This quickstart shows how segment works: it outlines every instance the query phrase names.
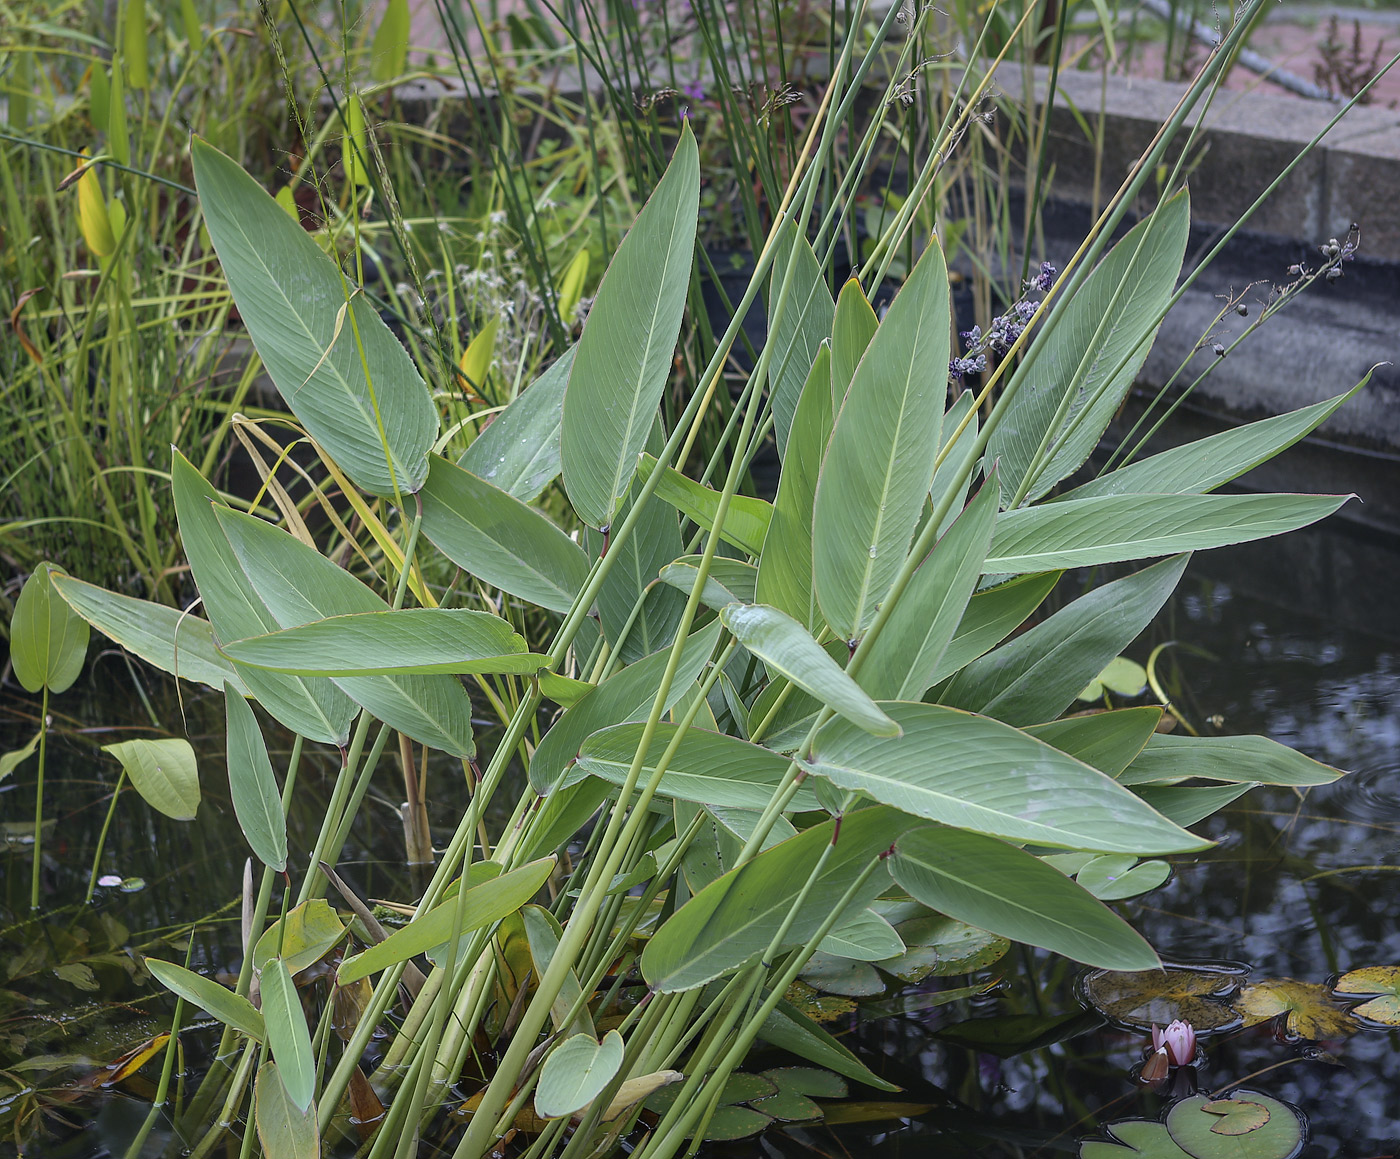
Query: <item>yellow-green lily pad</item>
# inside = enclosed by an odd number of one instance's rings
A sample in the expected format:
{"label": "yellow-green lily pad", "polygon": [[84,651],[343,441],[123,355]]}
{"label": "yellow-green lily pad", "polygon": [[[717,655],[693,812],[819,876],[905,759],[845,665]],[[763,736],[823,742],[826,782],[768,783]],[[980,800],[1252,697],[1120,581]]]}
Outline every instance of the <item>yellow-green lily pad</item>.
{"label": "yellow-green lily pad", "polygon": [[1127,698],[1133,698],[1145,691],[1148,683],[1147,673],[1144,667],[1122,655],[1112,659],[1078,696],[1080,701],[1094,701],[1102,698],[1106,691]]}
{"label": "yellow-green lily pad", "polygon": [[1241,1016],[1225,999],[1238,987],[1243,971],[1170,966],[1162,970],[1127,972],[1100,970],[1087,974],[1080,986],[1084,999],[1108,1018],[1123,1026],[1144,1029],[1178,1020],[1188,1022],[1198,1032],[1218,1031],[1238,1024]]}
{"label": "yellow-green lily pad", "polygon": [[1285,1033],[1288,1038],[1320,1041],[1348,1036],[1356,1030],[1356,1024],[1341,1007],[1334,1004],[1326,985],[1300,982],[1285,977],[1263,981],[1243,987],[1236,1003],[1247,1027],[1281,1017],[1285,1017]]}
{"label": "yellow-green lily pad", "polygon": [[1389,1027],[1400,1026],[1400,966],[1377,966],[1353,970],[1341,976],[1332,989],[1335,994],[1349,996],[1371,996],[1369,1000],[1352,1009],[1351,1014],[1372,1023]]}

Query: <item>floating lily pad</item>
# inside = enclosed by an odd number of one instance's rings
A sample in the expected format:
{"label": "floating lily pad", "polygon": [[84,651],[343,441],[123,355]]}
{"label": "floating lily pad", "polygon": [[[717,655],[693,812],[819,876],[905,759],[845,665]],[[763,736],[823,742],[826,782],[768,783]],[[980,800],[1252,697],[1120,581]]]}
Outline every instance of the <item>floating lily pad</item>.
{"label": "floating lily pad", "polygon": [[1400,1026],[1400,966],[1380,966],[1353,970],[1341,976],[1333,988],[1334,993],[1349,996],[1374,996],[1351,1011],[1352,1016],[1383,1026]]}
{"label": "floating lily pad", "polygon": [[940,977],[974,972],[996,962],[1009,951],[1010,943],[1005,939],[948,917],[932,914],[900,922],[895,928],[908,948],[904,953],[877,963],[881,969],[908,983],[918,983],[931,976]]}
{"label": "floating lily pad", "polygon": [[848,1014],[856,1009],[856,1002],[848,997],[823,994],[799,979],[790,986],[785,996],[787,1000],[809,1019],[819,1023],[829,1022]]}
{"label": "floating lily pad", "polygon": [[1144,1120],[1126,1120],[1104,1125],[1103,1129],[1110,1139],[1091,1139],[1080,1142],[1079,1159],[1128,1159],[1133,1156],[1142,1159],[1194,1159],[1191,1155],[1175,1143],[1163,1123]]}
{"label": "floating lily pad", "polygon": [[1318,1041],[1348,1036],[1356,1031],[1356,1025],[1345,1010],[1334,1004],[1326,985],[1300,982],[1286,978],[1266,980],[1244,987],[1235,1003],[1244,1017],[1244,1026],[1256,1025],[1286,1015],[1285,1034],[1291,1038]]}
{"label": "floating lily pad", "polygon": [[763,1072],[763,1076],[771,1081],[777,1088],[776,1094],[752,1101],[753,1108],[773,1118],[788,1121],[802,1121],[822,1117],[822,1109],[810,1096],[826,1098],[844,1098],[848,1092],[846,1081],[831,1072],[817,1068],[785,1067]]}
{"label": "floating lily pad", "polygon": [[800,976],[807,984],[824,993],[855,997],[869,997],[885,992],[885,984],[876,970],[870,963],[816,951],[811,957]]}
{"label": "floating lily pad", "polygon": [[748,1137],[764,1130],[772,1121],[770,1117],[749,1107],[737,1105],[725,1105],[716,1109],[705,1130],[704,1139],[711,1141],[730,1141]]}
{"label": "floating lily pad", "polygon": [[1153,1024],[1166,1025],[1177,1019],[1190,1023],[1198,1033],[1221,1030],[1239,1024],[1241,1015],[1224,999],[1238,987],[1243,969],[1169,967],[1160,971],[1121,972],[1100,970],[1086,975],[1081,985],[1084,999],[1114,1022],[1127,1027],[1149,1029]]}
{"label": "floating lily pad", "polygon": [[1138,864],[1132,855],[1106,855],[1094,858],[1078,870],[1075,876],[1080,885],[1102,901],[1122,900],[1146,893],[1161,886],[1170,875],[1170,867],[1165,861],[1153,860]]}
{"label": "floating lily pad", "polygon": [[1172,1140],[1193,1159],[1290,1159],[1301,1149],[1304,1135],[1304,1122],[1296,1110],[1283,1102],[1255,1092],[1238,1090],[1230,1098],[1213,1100],[1207,1095],[1197,1095],[1176,1103],[1167,1114],[1166,1126]]}

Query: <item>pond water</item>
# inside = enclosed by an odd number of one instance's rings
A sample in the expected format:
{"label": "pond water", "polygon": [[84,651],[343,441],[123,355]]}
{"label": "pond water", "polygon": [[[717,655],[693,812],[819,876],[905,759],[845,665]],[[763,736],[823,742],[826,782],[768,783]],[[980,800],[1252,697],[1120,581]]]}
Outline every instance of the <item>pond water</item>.
{"label": "pond water", "polygon": [[[1284,978],[1318,984],[1355,967],[1400,964],[1400,608],[1393,607],[1400,547],[1336,527],[1198,558],[1150,633],[1151,642],[1176,641],[1163,657],[1170,692],[1206,731],[1262,732],[1351,773],[1335,785],[1304,792],[1255,789],[1197,829],[1220,843],[1205,855],[1176,859],[1169,883],[1121,910],[1169,960],[1240,962],[1253,982]],[[44,1090],[0,1099],[0,1130],[13,1139],[15,1117],[44,1111],[47,1127],[28,1153],[68,1157],[121,1154],[140,1123],[152,1088],[140,1078],[102,1097],[72,1098],[84,1057],[105,1062],[161,1029],[170,1009],[165,999],[131,980],[126,946],[170,956],[191,947],[180,924],[205,913],[191,951],[197,966],[231,975],[238,963],[238,896],[245,853],[222,784],[222,703],[218,697],[186,694],[182,705],[160,681],[144,680],[147,702],[131,694],[132,675],[121,656],[104,652],[81,683],[55,702],[45,814],[57,822],[46,836],[45,921],[28,924],[29,850],[12,842],[5,852],[0,940],[0,1067]],[[1101,1122],[1158,1116],[1171,1100],[1135,1081],[1147,1035],[1107,1024],[1078,1000],[1079,968],[1054,958],[1014,953],[984,973],[882,996],[830,1026],[904,1092],[832,1105],[832,1116],[852,1121],[769,1131],[762,1137],[706,1147],[715,1156],[1071,1156]],[[1288,1041],[1270,1024],[1206,1037],[1194,1078],[1204,1092],[1238,1083],[1298,1107],[1310,1125],[1304,1155],[1365,1158],[1395,1155],[1400,1134],[1400,1041],[1395,1033],[1369,1029],[1322,1042]],[[196,822],[172,822],[125,795],[108,833],[98,870],[127,884],[98,887],[93,906],[81,905],[110,801],[113,765],[98,746],[163,728],[179,733],[182,711],[191,740],[205,753],[204,802]],[[389,778],[368,812],[383,824],[355,836],[345,858],[349,877],[370,897],[410,898],[416,886],[403,862],[396,793]],[[291,822],[313,834],[334,767],[318,757],[304,767]],[[0,702],[0,753],[18,747],[35,734],[37,703],[8,691]],[[0,785],[0,822],[23,826],[32,800],[33,763]],[[436,834],[447,832],[463,801],[456,777],[440,776],[429,788]],[[982,997],[930,1009],[928,991],[969,982],[998,983]],[[12,1064],[35,1055],[80,1056],[15,1071]],[[192,1060],[213,1041],[206,1031],[189,1036]],[[1145,661],[1147,640],[1131,653]]]}

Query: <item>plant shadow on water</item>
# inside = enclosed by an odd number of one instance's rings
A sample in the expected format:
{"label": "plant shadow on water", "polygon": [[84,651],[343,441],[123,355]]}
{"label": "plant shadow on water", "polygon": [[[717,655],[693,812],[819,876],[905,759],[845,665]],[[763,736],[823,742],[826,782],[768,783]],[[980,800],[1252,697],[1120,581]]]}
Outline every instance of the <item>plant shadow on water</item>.
{"label": "plant shadow on water", "polygon": [[[1205,855],[1175,858],[1170,881],[1121,909],[1170,962],[1247,962],[1246,987],[1285,978],[1316,986],[1357,968],[1400,964],[1400,895],[1390,885],[1400,841],[1400,633],[1384,622],[1369,634],[1339,625],[1347,609],[1329,607],[1330,620],[1307,617],[1246,593],[1269,586],[1266,550],[1252,544],[1199,558],[1137,651],[1173,639],[1172,672],[1158,662],[1167,691],[1206,732],[1262,733],[1352,773],[1334,784],[1302,790],[1258,787],[1197,828],[1221,844]],[[978,973],[900,989],[895,982],[827,1025],[902,1092],[826,1104],[827,1122],[770,1129],[759,1137],[705,1145],[709,1155],[1070,1155],[1118,1120],[1155,1120],[1193,1083],[1203,1094],[1242,1086],[1297,1107],[1309,1121],[1302,1156],[1389,1156],[1400,1129],[1400,1060],[1393,1031],[1351,1023],[1321,1042],[1290,1035],[1282,1017],[1202,1035],[1197,1067],[1154,1089],[1136,1080],[1151,1043],[1146,1029],[1113,1025],[1083,1005],[1080,967],[1050,955],[1025,949]],[[96,1069],[166,1030],[170,1001],[138,964],[140,951],[167,958],[189,951],[198,970],[232,980],[240,960],[237,898],[245,859],[222,783],[221,698],[151,694],[152,711],[163,722],[184,715],[200,756],[205,802],[194,822],[171,821],[133,800],[120,804],[98,866],[103,879],[89,908],[81,905],[117,770],[97,746],[151,731],[110,657],[60,707],[50,753],[53,830],[43,875],[49,913],[40,923],[26,924],[29,842],[10,838],[6,850],[0,1054],[32,1060],[14,1071],[0,1114],[45,1113],[50,1134],[27,1153],[68,1156],[121,1154],[142,1123],[163,1051],[140,1074],[99,1091],[112,1074]],[[369,898],[411,896],[422,885],[405,864],[398,810],[387,768],[340,867]],[[305,781],[290,818],[293,848],[309,848],[335,767],[324,756]],[[459,773],[444,768],[430,794],[434,832],[441,838],[467,799]],[[33,703],[12,698],[0,718],[0,750],[18,748],[33,731]],[[187,1068],[202,1069],[217,1041],[217,1023],[203,1017],[182,1036]],[[970,984],[986,992],[932,1009],[925,990]],[[24,829],[14,779],[0,792],[5,823]],[[1333,553],[1351,548],[1346,529],[1328,529],[1320,545]],[[766,1051],[750,1060],[751,1072],[790,1061]],[[158,1129],[146,1143],[150,1153],[170,1138]]]}

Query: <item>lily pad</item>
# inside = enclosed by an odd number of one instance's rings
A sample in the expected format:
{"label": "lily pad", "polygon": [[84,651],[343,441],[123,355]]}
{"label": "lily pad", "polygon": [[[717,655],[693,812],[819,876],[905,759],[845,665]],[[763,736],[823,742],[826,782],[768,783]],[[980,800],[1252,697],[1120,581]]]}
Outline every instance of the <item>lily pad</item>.
{"label": "lily pad", "polygon": [[1203,1094],[1182,1100],[1173,1106],[1166,1116],[1166,1126],[1172,1140],[1193,1159],[1290,1159],[1301,1149],[1304,1136],[1304,1122],[1296,1110],[1287,1104],[1263,1094],[1240,1090],[1227,1099],[1213,1099]]}
{"label": "lily pad", "polygon": [[931,976],[940,977],[974,972],[998,961],[1009,951],[1010,943],[1005,939],[943,915],[930,914],[900,922],[895,928],[908,948],[904,953],[877,963],[881,969],[908,983],[918,983]]}
{"label": "lily pad", "polygon": [[884,992],[885,984],[878,972],[870,963],[816,951],[812,955],[800,976],[804,982],[821,992],[852,997],[870,997]]}
{"label": "lily pad", "polygon": [[848,1092],[846,1081],[831,1072],[816,1068],[786,1067],[765,1071],[763,1076],[773,1082],[777,1089],[776,1094],[752,1101],[753,1108],[775,1119],[793,1122],[822,1118],[823,1110],[810,1096],[826,1098],[844,1098]]}
{"label": "lily pad", "polygon": [[1334,1004],[1326,985],[1300,982],[1286,977],[1262,981],[1243,988],[1235,1004],[1243,1015],[1245,1026],[1252,1026],[1280,1017],[1286,1017],[1285,1033],[1288,1038],[1319,1041],[1350,1036],[1357,1028],[1345,1010]]}
{"label": "lily pad", "polygon": [[1081,867],[1075,875],[1077,883],[1102,901],[1123,900],[1149,892],[1163,884],[1171,874],[1170,866],[1165,861],[1155,860],[1139,863],[1130,855],[1106,855],[1093,858]]}
{"label": "lily pad", "polygon": [[1123,1026],[1144,1029],[1178,1020],[1189,1022],[1198,1033],[1222,1030],[1239,1024],[1241,1015],[1225,1000],[1239,985],[1244,969],[1187,967],[1171,965],[1160,971],[1123,972],[1100,970],[1087,974],[1080,985],[1084,999],[1111,1020]]}
{"label": "lily pad", "polygon": [[1194,1159],[1191,1155],[1175,1144],[1164,1123],[1144,1120],[1126,1120],[1103,1125],[1103,1129],[1110,1139],[1089,1139],[1080,1142],[1079,1159],[1128,1159],[1133,1156],[1142,1159]]}
{"label": "lily pad", "polygon": [[704,1138],[708,1141],[730,1141],[745,1138],[761,1132],[773,1121],[769,1116],[749,1107],[738,1105],[725,1105],[717,1108],[706,1127]]}
{"label": "lily pad", "polygon": [[1351,1015],[1382,1026],[1400,1026],[1400,966],[1379,966],[1353,970],[1341,976],[1333,987],[1334,994],[1350,996],[1372,996],[1369,1000],[1354,1008]]}
{"label": "lily pad", "polygon": [[806,983],[799,979],[790,986],[784,997],[805,1016],[815,1022],[822,1023],[833,1021],[855,1010],[857,1005],[852,998],[841,996],[823,994]]}

